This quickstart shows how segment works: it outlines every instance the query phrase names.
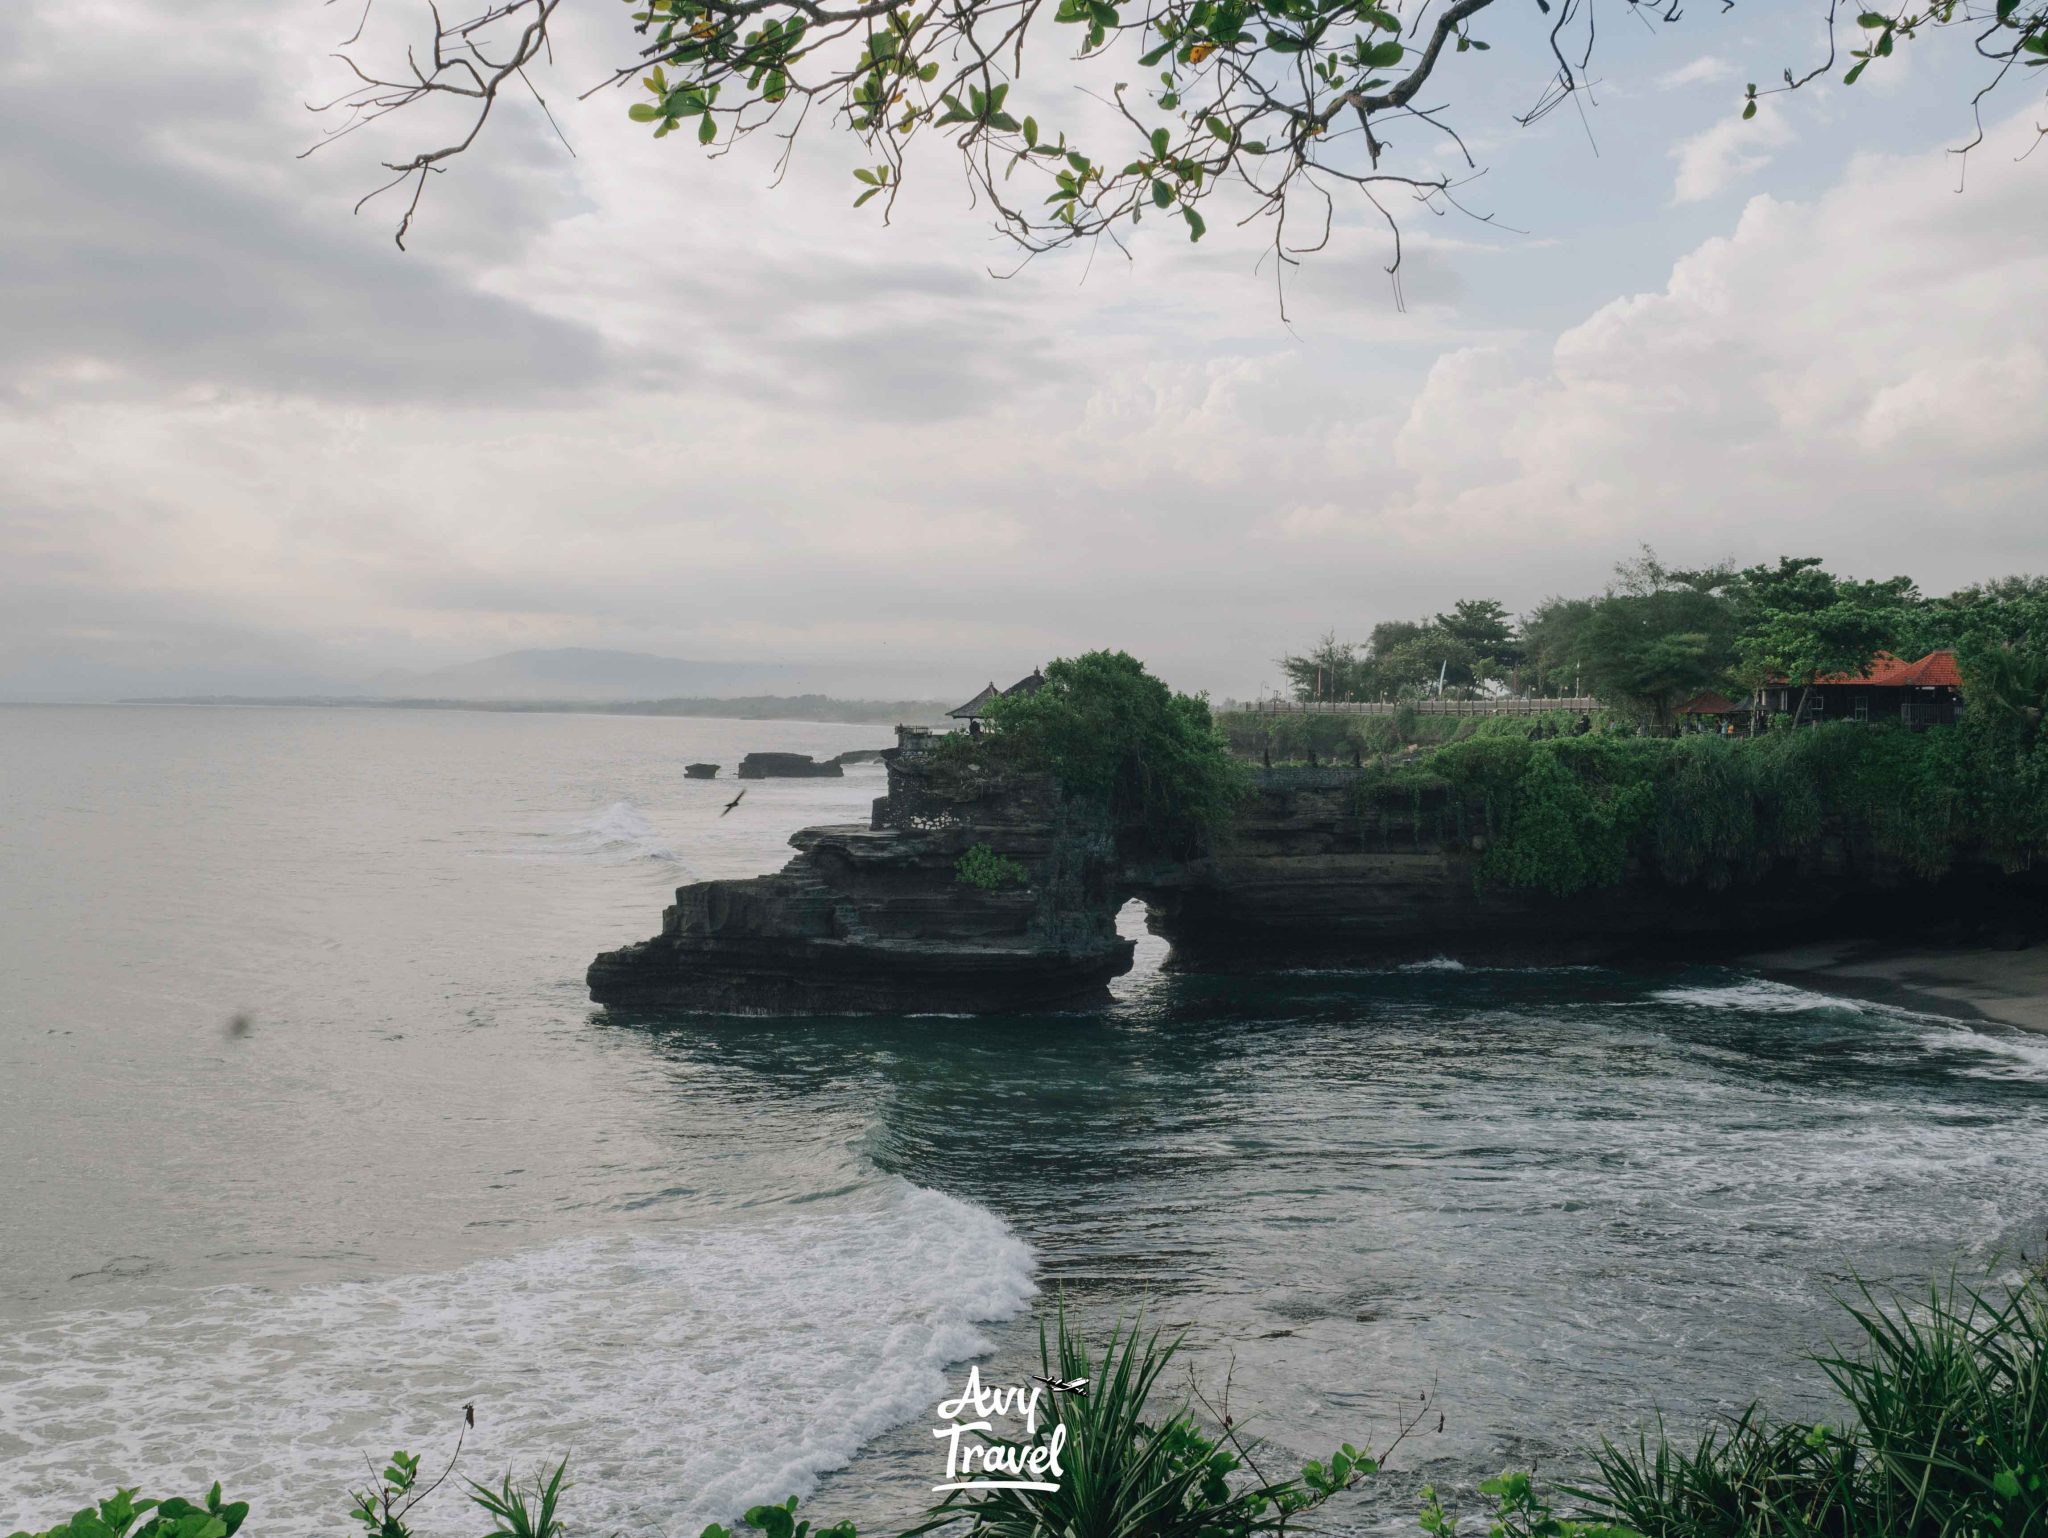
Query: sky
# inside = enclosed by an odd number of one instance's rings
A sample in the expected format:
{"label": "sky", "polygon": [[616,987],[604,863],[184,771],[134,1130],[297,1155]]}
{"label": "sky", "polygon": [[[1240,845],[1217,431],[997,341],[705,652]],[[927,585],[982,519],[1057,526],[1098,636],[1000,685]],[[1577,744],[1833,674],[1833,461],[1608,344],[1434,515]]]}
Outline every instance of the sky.
{"label": "sky", "polygon": [[[357,12],[311,0],[9,0],[0,31],[0,700],[344,690],[387,669],[434,668],[516,648],[571,646],[862,669],[875,686],[945,696],[1094,645],[1130,649],[1178,686],[1241,699],[1273,684],[1280,653],[1485,595],[1521,612],[1550,594],[1594,591],[1644,543],[1675,564],[1813,553],[1859,577],[1910,573],[1929,591],[2047,565],[2048,153],[2022,160],[2048,113],[2030,79],[1993,98],[1959,192],[1972,75],[1954,47],[1916,44],[1853,88],[1810,88],[1739,118],[1742,85],[1819,56],[1821,4],[1690,6],[1676,26],[1607,21],[1586,107],[1515,125],[1545,83],[1532,6],[1508,5],[1489,52],[1457,56],[1437,87],[1487,172],[1464,196],[1496,223],[1405,209],[1404,305],[1395,301],[1385,235],[1362,208],[1340,208],[1334,241],[1290,277],[1283,321],[1265,236],[1212,214],[1206,240],[1148,222],[1131,245],[1016,264],[941,157],[921,164],[890,222],[852,206],[851,148],[812,135],[776,187],[769,145],[710,160],[683,134],[656,144],[614,93],[575,102],[630,45],[617,3],[569,0],[553,66],[538,77],[571,148],[519,102],[432,188],[404,253],[391,199],[350,211],[387,159],[430,136],[404,117],[301,158],[325,123],[305,107],[346,84],[331,56]],[[1049,123],[1092,111],[1055,45],[1014,95]],[[418,36],[423,4],[379,0],[369,47]],[[1396,138],[1404,165],[1444,164],[1440,142]]]}

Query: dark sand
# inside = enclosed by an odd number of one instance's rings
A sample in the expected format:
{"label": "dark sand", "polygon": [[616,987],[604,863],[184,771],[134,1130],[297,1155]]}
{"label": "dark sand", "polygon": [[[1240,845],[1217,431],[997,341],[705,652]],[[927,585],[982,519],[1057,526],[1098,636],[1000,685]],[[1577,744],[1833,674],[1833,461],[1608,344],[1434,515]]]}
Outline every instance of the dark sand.
{"label": "dark sand", "polygon": [[1861,941],[1813,944],[1745,956],[1742,963],[1780,981],[1958,1019],[1992,1021],[2048,1033],[2048,942],[2012,949],[1962,947],[1913,949]]}

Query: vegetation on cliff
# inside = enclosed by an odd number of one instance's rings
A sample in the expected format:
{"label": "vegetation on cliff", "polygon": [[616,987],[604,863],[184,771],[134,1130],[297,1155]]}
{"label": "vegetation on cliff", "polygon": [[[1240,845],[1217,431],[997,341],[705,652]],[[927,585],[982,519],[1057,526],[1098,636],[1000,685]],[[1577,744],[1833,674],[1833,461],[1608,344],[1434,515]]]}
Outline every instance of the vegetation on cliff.
{"label": "vegetation on cliff", "polygon": [[[1385,820],[1401,814],[1419,837],[1480,848],[1480,879],[1565,894],[1616,884],[1632,870],[1711,889],[1758,878],[1838,837],[1915,877],[1937,878],[1963,857],[2018,867],[2048,852],[2048,579],[2017,576],[1926,599],[1908,577],[1854,581],[1805,556],[1752,567],[1675,570],[1645,550],[1597,598],[1551,598],[1511,627],[1497,604],[1469,600],[1421,625],[1379,625],[1362,648],[1325,642],[1282,663],[1301,699],[1412,698],[1442,679],[1444,692],[1478,696],[1592,688],[1612,709],[1595,717],[1451,719],[1404,708],[1385,716],[1231,716],[1225,726],[1239,753],[1289,759],[1375,761],[1359,787],[1359,811]],[[1793,687],[1801,705],[1818,679],[1864,671],[1881,650],[1912,658],[1944,646],[1956,651],[1967,706],[1959,724],[1910,733],[1901,726],[1847,722],[1785,731],[1800,710],[1757,735],[1670,737],[1677,708],[1693,694],[1719,688],[1740,699],[1768,679]]]}
{"label": "vegetation on cliff", "polygon": [[1366,815],[1396,813],[1418,820],[1423,837],[1479,845],[1481,879],[1565,894],[1616,884],[1634,868],[1675,884],[1717,888],[1758,878],[1807,854],[1826,836],[1844,837],[1915,877],[1938,878],[1962,857],[1979,856],[2014,868],[2048,851],[2048,743],[2022,722],[1986,711],[1960,726],[1913,732],[1896,726],[1837,723],[1750,738],[1700,735],[1669,740],[1614,733],[1532,738],[1527,723],[1509,718],[1407,763],[1379,765],[1360,780],[1358,808]]}
{"label": "vegetation on cliff", "polygon": [[1214,723],[1206,698],[1175,692],[1122,651],[1095,651],[1054,661],[1044,669],[1045,685],[1032,693],[1001,696],[989,706],[988,731],[976,749],[1024,770],[1049,773],[1071,794],[1105,802],[1127,855],[1183,855],[1229,821],[1246,793],[1249,778]]}

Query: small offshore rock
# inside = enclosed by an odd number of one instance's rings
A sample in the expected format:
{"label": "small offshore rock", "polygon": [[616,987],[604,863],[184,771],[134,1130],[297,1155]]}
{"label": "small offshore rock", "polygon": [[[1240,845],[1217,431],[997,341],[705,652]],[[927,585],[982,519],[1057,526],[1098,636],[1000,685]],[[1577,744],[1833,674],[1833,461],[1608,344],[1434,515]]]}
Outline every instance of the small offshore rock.
{"label": "small offshore rock", "polygon": [[741,779],[755,779],[807,777],[843,777],[844,770],[837,761],[818,762],[808,755],[782,752],[757,752],[747,754],[738,766],[737,777]]}
{"label": "small offshore rock", "polygon": [[685,765],[685,778],[707,780],[715,778],[721,765],[703,762]]}

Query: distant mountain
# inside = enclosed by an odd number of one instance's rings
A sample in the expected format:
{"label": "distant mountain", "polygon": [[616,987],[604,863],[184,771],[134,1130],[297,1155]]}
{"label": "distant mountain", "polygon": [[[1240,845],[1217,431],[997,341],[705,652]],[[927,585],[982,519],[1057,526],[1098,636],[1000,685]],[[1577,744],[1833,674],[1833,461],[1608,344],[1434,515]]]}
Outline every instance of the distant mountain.
{"label": "distant mountain", "polygon": [[364,680],[360,693],[392,698],[488,701],[572,701],[609,702],[708,697],[815,694],[905,697],[933,693],[933,685],[919,669],[903,678],[871,667],[687,660],[634,652],[581,648],[519,650],[425,672],[392,671]]}

